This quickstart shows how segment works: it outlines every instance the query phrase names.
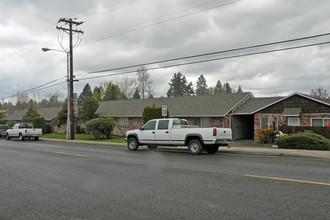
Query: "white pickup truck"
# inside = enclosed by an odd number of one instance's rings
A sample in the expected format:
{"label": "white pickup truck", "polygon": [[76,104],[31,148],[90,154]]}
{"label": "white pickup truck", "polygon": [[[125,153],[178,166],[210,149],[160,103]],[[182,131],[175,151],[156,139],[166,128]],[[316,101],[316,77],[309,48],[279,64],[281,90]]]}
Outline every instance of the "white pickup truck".
{"label": "white pickup truck", "polygon": [[200,128],[197,126],[190,126],[187,120],[175,118],[166,118],[162,119],[156,119],[148,121],[144,126],[139,129],[128,131],[126,135],[127,146],[129,150],[136,151],[140,145],[147,145],[149,149],[154,149],[158,146],[188,146],[189,153],[196,155],[200,154],[204,149],[210,154],[218,152],[219,146],[227,146],[232,139],[232,132],[230,128]]}
{"label": "white pickup truck", "polygon": [[34,138],[35,141],[39,140],[39,138],[42,134],[42,129],[38,128],[33,128],[30,124],[24,123],[17,123],[11,128],[6,131],[6,139],[9,140],[12,138],[18,138],[22,141],[26,140],[24,139],[26,138],[30,138],[28,139]]}

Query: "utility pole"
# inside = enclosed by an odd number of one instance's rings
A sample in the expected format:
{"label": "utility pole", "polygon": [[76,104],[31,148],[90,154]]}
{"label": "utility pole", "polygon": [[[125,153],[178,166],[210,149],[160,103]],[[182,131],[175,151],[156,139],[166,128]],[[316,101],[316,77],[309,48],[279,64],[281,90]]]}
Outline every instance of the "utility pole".
{"label": "utility pole", "polygon": [[73,25],[77,26],[82,24],[84,22],[81,22],[75,21],[70,18],[69,19],[61,18],[60,18],[58,22],[59,23],[61,22],[65,24],[63,25],[68,25],[68,27],[58,26],[56,26],[57,29],[65,32],[70,35],[69,36],[69,44],[70,52],[69,50],[70,58],[70,77],[69,81],[70,85],[70,106],[67,107],[69,108],[68,112],[70,115],[70,130],[71,140],[74,140],[74,107],[73,82],[78,80],[74,80],[73,69],[73,42],[72,37],[73,33],[79,33],[83,34],[83,31],[75,29],[73,31]]}

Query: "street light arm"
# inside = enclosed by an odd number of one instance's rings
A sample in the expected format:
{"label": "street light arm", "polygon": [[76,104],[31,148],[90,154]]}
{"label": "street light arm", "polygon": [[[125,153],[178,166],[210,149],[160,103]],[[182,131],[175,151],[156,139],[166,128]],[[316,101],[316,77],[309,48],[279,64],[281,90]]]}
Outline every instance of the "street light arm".
{"label": "street light arm", "polygon": [[60,50],[47,48],[41,48],[43,52],[44,51],[45,52],[50,51],[54,51],[66,53],[68,54],[68,52],[64,50]]}

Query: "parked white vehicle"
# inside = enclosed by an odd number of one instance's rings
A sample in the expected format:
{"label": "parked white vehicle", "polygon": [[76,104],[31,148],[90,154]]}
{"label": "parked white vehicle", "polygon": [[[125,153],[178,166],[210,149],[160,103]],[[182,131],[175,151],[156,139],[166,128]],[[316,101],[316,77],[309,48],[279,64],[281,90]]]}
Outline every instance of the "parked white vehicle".
{"label": "parked white vehicle", "polygon": [[200,154],[205,149],[209,153],[216,153],[220,146],[228,146],[232,138],[232,132],[230,128],[200,128],[197,126],[190,126],[187,120],[175,118],[166,118],[162,119],[156,119],[148,121],[142,128],[135,130],[128,131],[126,135],[127,146],[129,150],[136,151],[140,145],[147,145],[149,149],[154,149],[158,146],[188,146],[189,153],[196,155]]}
{"label": "parked white vehicle", "polygon": [[33,128],[30,124],[24,123],[17,123],[11,128],[6,131],[6,139],[9,140],[12,138],[18,138],[22,141],[24,141],[25,138],[29,138],[29,139],[33,138],[35,141],[39,140],[39,138],[42,134],[42,129],[40,128]]}

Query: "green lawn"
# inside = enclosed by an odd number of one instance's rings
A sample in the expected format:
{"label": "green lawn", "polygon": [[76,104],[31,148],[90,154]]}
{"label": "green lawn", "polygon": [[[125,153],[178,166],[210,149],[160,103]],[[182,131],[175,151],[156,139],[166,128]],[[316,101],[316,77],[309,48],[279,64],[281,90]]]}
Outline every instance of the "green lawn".
{"label": "green lawn", "polygon": [[[75,134],[75,140],[93,141],[107,142],[124,143],[125,143],[125,137],[113,136],[111,136],[111,139],[104,139],[106,138],[98,139],[97,141],[93,135],[87,134]],[[66,134],[52,133],[50,134],[46,134],[42,135],[43,138],[47,138],[62,139],[66,139]]]}

